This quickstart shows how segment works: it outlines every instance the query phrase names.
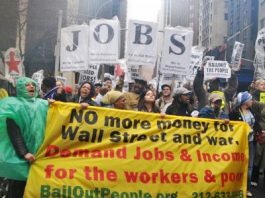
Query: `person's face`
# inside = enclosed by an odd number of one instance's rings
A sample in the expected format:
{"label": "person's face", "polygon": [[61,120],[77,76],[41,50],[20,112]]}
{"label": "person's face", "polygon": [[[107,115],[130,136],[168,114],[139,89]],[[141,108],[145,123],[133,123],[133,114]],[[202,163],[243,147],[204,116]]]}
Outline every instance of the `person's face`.
{"label": "person's face", "polygon": [[113,89],[112,88],[112,81],[108,80],[107,79],[104,83],[104,84],[108,89],[109,90]]}
{"label": "person's face", "polygon": [[58,87],[57,92],[58,93],[62,93],[62,92],[64,88],[63,83],[59,81],[56,82],[56,87]]}
{"label": "person's face", "polygon": [[260,91],[265,91],[265,82],[261,82],[256,85],[256,89]]}
{"label": "person's face", "polygon": [[100,86],[96,86],[95,89],[95,95],[98,95],[101,87]]}
{"label": "person's face", "polygon": [[162,91],[162,94],[165,98],[166,97],[170,96],[171,92],[171,89],[168,87],[164,87]]}
{"label": "person's face", "polygon": [[182,103],[188,104],[190,101],[190,94],[184,94],[180,96],[180,99]]}
{"label": "person's face", "polygon": [[145,102],[151,102],[151,103],[155,101],[155,95],[153,91],[149,90],[150,91],[147,91],[144,97]]}
{"label": "person's face", "polygon": [[35,95],[35,85],[32,83],[27,83],[26,85],[26,89],[28,93],[28,94],[30,97],[34,97]]}
{"label": "person's face", "polygon": [[125,109],[126,105],[126,101],[125,97],[121,97],[114,103],[114,107],[117,109]]}
{"label": "person's face", "polygon": [[243,104],[247,107],[245,108],[251,108],[253,103],[253,100],[252,99]]}
{"label": "person's face", "polygon": [[85,98],[90,94],[91,88],[90,84],[86,83],[81,87],[80,92],[80,96],[83,98]]}
{"label": "person's face", "polygon": [[133,89],[136,94],[140,94],[141,93],[143,89],[143,85],[139,83],[135,83],[133,87]]}
{"label": "person's face", "polygon": [[220,109],[222,105],[222,100],[217,100],[213,102],[212,101],[211,105],[214,110],[220,110]]}
{"label": "person's face", "polygon": [[58,81],[57,80],[56,85],[57,87],[62,88],[63,88],[63,86],[62,82]]}

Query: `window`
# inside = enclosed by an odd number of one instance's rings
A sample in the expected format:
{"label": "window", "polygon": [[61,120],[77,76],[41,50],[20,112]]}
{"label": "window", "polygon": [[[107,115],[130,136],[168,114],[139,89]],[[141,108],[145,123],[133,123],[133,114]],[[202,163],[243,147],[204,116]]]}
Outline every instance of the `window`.
{"label": "window", "polygon": [[227,20],[228,20],[228,13],[225,13],[224,15],[224,19]]}

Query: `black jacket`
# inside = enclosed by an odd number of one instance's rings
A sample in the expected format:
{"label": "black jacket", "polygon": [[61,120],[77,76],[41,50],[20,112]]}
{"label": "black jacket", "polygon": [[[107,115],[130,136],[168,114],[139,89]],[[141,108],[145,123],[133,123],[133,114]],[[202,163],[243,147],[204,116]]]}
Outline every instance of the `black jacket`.
{"label": "black jacket", "polygon": [[6,121],[8,134],[11,142],[17,154],[20,158],[23,158],[25,154],[29,153],[25,143],[19,127],[13,119],[7,118]]}

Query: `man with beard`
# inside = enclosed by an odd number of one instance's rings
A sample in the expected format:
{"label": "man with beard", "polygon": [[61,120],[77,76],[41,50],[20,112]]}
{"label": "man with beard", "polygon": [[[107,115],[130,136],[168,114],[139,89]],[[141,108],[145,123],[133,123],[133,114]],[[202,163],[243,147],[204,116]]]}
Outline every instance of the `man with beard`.
{"label": "man with beard", "polygon": [[145,80],[141,79],[135,79],[135,83],[133,87],[132,92],[123,93],[126,99],[127,107],[126,109],[131,110],[135,110],[137,111],[138,102],[139,102],[140,95],[145,89],[147,85],[147,82]]}
{"label": "man with beard", "polygon": [[225,113],[221,108],[223,99],[220,95],[216,93],[211,93],[209,97],[209,105],[207,105],[201,109],[199,113],[199,117],[203,118],[220,119],[228,119],[228,114]]}
{"label": "man with beard", "polygon": [[192,93],[192,92],[187,89],[183,87],[179,88],[177,88],[175,94],[173,98],[173,102],[172,103],[166,110],[166,114],[172,115],[185,116],[191,116],[193,109],[192,104],[191,106],[190,101]]}

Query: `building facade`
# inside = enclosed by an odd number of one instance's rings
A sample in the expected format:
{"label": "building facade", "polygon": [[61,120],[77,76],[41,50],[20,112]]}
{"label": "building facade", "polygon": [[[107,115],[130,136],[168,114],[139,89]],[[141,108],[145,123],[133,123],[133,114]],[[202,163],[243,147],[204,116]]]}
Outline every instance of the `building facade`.
{"label": "building facade", "polygon": [[200,0],[199,22],[199,45],[203,46],[207,49],[212,49],[216,47],[224,44],[227,36],[227,1],[225,0]]}
{"label": "building facade", "polygon": [[124,57],[125,42],[125,38],[126,30],[125,32],[126,27],[127,11],[127,0],[79,0],[79,6],[78,10],[79,19],[88,23],[92,19],[98,19],[102,18],[105,19],[111,19],[115,16],[117,16],[120,22],[121,29],[121,39],[120,48],[121,46],[120,53],[120,58]]}
{"label": "building facade", "polygon": [[8,48],[17,46],[16,45],[16,42],[17,26],[19,12],[18,11],[18,6],[19,6],[17,1],[3,0],[1,0],[0,11],[0,27],[1,25],[0,34],[0,51],[6,51]]}
{"label": "building facade", "polygon": [[192,28],[194,32],[193,39],[193,45],[198,45],[199,21],[199,4],[198,0],[162,0],[161,3],[161,16],[159,20],[159,21],[164,24],[159,26],[162,27],[169,26],[173,27],[177,26],[190,27]]}
{"label": "building facade", "polygon": [[[35,72],[41,69],[44,69],[46,75],[54,75],[55,55],[55,47],[57,39],[58,27],[59,10],[63,10],[62,21],[62,27],[65,27],[69,25],[86,23],[88,24],[91,19],[100,18],[111,19],[115,16],[118,16],[121,24],[121,28],[125,29],[126,25],[126,16],[127,0],[66,0],[44,0],[36,0],[32,1],[29,1],[27,15],[27,26],[25,48],[25,59],[24,64],[26,69],[26,73],[29,77]],[[122,31],[121,38],[121,58],[124,54],[124,43],[125,31]],[[72,77],[68,76],[71,80]]]}
{"label": "building facade", "polygon": [[227,42],[228,46],[227,55],[227,60],[230,61],[235,40],[242,43],[245,45],[242,56],[243,60],[242,65],[252,65],[252,61],[254,58],[255,52],[254,52],[256,36],[257,36],[258,22],[258,0],[229,0],[228,3],[228,33]]}

